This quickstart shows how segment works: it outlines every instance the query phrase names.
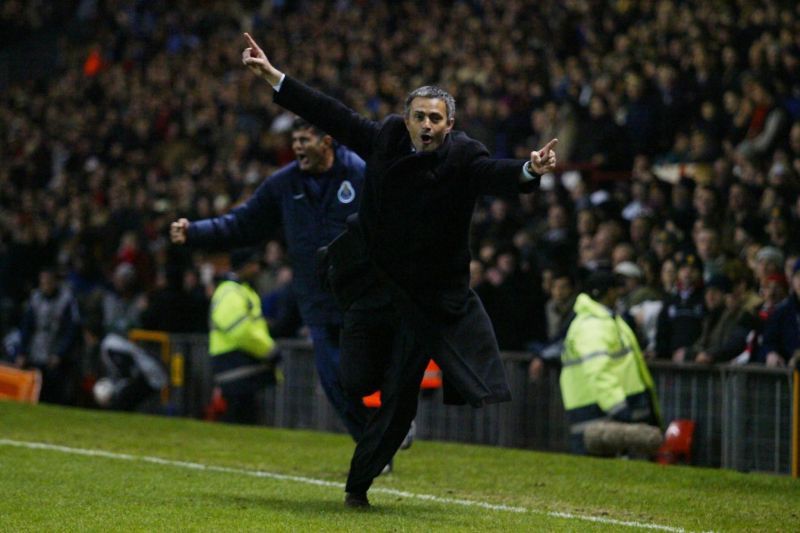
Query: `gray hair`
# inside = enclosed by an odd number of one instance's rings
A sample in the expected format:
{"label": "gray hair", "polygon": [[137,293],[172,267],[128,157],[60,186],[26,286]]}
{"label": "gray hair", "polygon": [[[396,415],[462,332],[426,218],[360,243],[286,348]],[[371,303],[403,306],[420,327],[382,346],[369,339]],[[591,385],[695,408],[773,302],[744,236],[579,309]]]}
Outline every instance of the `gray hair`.
{"label": "gray hair", "polygon": [[404,114],[407,118],[410,113],[410,106],[412,101],[417,97],[433,99],[440,99],[445,102],[448,120],[453,120],[454,118],[456,105],[453,96],[443,89],[437,86],[422,86],[409,93],[405,101]]}

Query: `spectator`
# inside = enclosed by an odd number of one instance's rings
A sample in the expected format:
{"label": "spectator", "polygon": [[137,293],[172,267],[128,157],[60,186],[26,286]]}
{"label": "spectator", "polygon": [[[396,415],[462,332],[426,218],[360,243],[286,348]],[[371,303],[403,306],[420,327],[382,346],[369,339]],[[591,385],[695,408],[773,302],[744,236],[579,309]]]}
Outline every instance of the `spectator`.
{"label": "spectator", "polygon": [[764,327],[763,345],[761,351],[765,365],[772,367],[783,367],[791,360],[797,361],[797,357],[800,353],[800,259],[795,263],[790,283],[790,293],[775,309],[769,316]]}
{"label": "spectator", "polygon": [[[161,363],[140,347],[115,333],[110,333],[103,338],[99,345],[101,368],[101,376],[93,386],[94,400],[102,407],[117,410],[157,413],[159,409],[159,399],[158,394],[168,383],[167,374]],[[98,331],[85,331],[91,342],[96,342]]]}
{"label": "spectator", "polygon": [[61,403],[71,403],[74,390],[74,359],[79,340],[80,318],[76,301],[71,292],[58,278],[56,271],[51,268],[46,268],[39,273],[39,287],[32,292],[20,327],[21,333],[20,351],[16,359],[16,366],[23,368],[38,368],[42,373],[43,379],[41,397],[42,402]]}
{"label": "spectator", "polygon": [[782,273],[784,266],[784,255],[782,251],[772,246],[762,246],[755,255],[755,262],[754,271],[757,282],[761,285],[767,277],[773,274]]}
{"label": "spectator", "polygon": [[613,140],[619,138],[620,128],[615,124],[608,111],[608,107],[604,97],[600,95],[593,95],[590,99],[586,118],[582,120],[578,132],[576,150],[573,158],[576,163],[590,163],[598,167],[611,168],[620,168],[625,167],[619,144]]}
{"label": "spectator", "polygon": [[714,227],[704,227],[696,232],[695,241],[695,247],[699,258],[703,265],[703,280],[707,281],[714,277],[724,273],[727,259],[722,250],[718,232]]}
{"label": "spectator", "polygon": [[145,297],[136,290],[136,270],[130,263],[120,263],[115,270],[112,279],[112,288],[104,293],[102,304],[103,310],[103,324],[106,332],[126,337],[130,329],[140,327],[142,313],[147,304]]}
{"label": "spectator", "polygon": [[687,255],[678,266],[677,275],[676,292],[666,297],[658,319],[657,329],[656,350],[658,357],[670,359],[675,362],[686,362],[687,349],[695,343],[701,334],[704,309],[702,289],[702,265],[694,255]]}
{"label": "spectator", "polygon": [[617,303],[616,311],[625,317],[632,307],[645,301],[660,300],[660,295],[654,289],[644,284],[644,274],[641,268],[636,264],[630,261],[623,261],[615,266],[613,272],[622,278],[623,283]]}
{"label": "spectator", "polygon": [[180,265],[174,264],[166,267],[165,272],[159,272],[156,287],[147,297],[147,305],[141,316],[142,326],[147,329],[176,333],[203,332],[208,329],[207,315],[209,303],[203,292],[194,292],[186,283],[185,271]]}
{"label": "spectator", "polygon": [[704,364],[728,362],[740,354],[746,346],[747,335],[755,327],[755,318],[744,307],[739,294],[734,292],[731,281],[725,275],[715,275],[706,283],[704,297],[705,301],[706,313],[703,319],[701,336],[686,353],[684,360]]}
{"label": "spectator", "polygon": [[532,381],[537,381],[542,375],[545,361],[555,362],[560,356],[563,345],[563,339],[566,334],[568,326],[574,317],[573,309],[577,293],[573,278],[567,272],[558,272],[553,275],[550,296],[545,305],[545,312],[547,331],[546,342],[533,342],[527,348],[534,353],[528,369],[529,377]]}
{"label": "spectator", "polygon": [[745,139],[736,147],[737,153],[748,159],[754,159],[764,157],[770,148],[774,146],[787,124],[786,113],[780,106],[775,105],[773,94],[769,88],[767,82],[760,79],[753,79],[744,81],[745,91],[754,106]]}
{"label": "spectator", "polygon": [[760,291],[762,301],[756,309],[756,320],[753,329],[748,333],[746,349],[737,358],[736,362],[740,364],[753,363],[764,363],[765,354],[762,349],[764,329],[769,318],[777,307],[786,297],[788,293],[788,283],[786,277],[782,274],[772,274],[766,278],[765,282]]}

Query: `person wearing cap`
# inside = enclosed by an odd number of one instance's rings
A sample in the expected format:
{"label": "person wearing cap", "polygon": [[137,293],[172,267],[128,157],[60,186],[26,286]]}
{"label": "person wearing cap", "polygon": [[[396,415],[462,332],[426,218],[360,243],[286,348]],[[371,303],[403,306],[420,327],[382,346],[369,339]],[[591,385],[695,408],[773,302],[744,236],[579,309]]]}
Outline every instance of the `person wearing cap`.
{"label": "person wearing cap", "polygon": [[756,252],[755,259],[755,273],[759,286],[771,274],[781,273],[783,271],[785,255],[780,249],[773,246],[763,246]]}
{"label": "person wearing cap", "polygon": [[562,367],[560,384],[563,402],[569,424],[571,449],[576,453],[585,453],[584,433],[591,424],[603,420],[660,425],[661,421],[654,383],[645,363],[636,335],[624,319],[613,311],[624,281],[611,271],[603,270],[590,274],[585,285],[585,291],[578,295],[574,307],[575,317],[568,329],[561,358]]}
{"label": "person wearing cap", "polygon": [[260,298],[251,285],[260,271],[260,251],[256,248],[239,248],[230,254],[231,271],[215,290],[212,297],[210,312],[209,352],[215,385],[219,387],[227,405],[223,421],[235,423],[256,423],[259,417],[258,394],[266,385],[274,384],[276,379],[275,366],[277,359],[276,344],[270,335],[266,320],[262,315]]}
{"label": "person wearing cap", "polygon": [[764,329],[763,344],[760,357],[768,367],[784,367],[790,360],[796,363],[800,354],[800,258],[795,262],[792,272],[789,295],[779,304],[768,318]]}
{"label": "person wearing cap", "polygon": [[644,273],[639,265],[631,261],[622,261],[615,266],[613,271],[624,280],[623,290],[618,301],[616,310],[622,314],[628,313],[632,307],[645,301],[659,300],[660,296],[655,290],[644,284]]}
{"label": "person wearing cap", "polygon": [[700,336],[702,329],[702,321],[704,313],[704,305],[702,289],[702,277],[703,267],[701,262],[694,254],[687,254],[678,261],[676,288],[674,292],[666,297],[658,318],[656,330],[656,356],[665,359],[671,359],[675,362],[683,362],[686,358],[686,350],[695,343]]}
{"label": "person wearing cap", "polygon": [[748,334],[756,325],[755,317],[744,308],[741,291],[734,291],[732,282],[727,276],[719,274],[712,277],[704,286],[704,298],[706,309],[700,337],[687,351],[684,361],[705,364],[728,362],[739,355],[746,347]]}

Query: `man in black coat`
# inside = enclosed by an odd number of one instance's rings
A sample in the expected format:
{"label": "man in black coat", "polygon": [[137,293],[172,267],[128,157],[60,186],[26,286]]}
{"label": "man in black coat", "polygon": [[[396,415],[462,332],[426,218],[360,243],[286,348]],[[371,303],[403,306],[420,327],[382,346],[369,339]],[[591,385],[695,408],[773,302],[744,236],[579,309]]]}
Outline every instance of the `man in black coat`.
{"label": "man in black coat", "polygon": [[446,384],[445,400],[478,406],[510,399],[510,393],[491,324],[477,296],[469,288],[469,227],[476,199],[480,194],[511,195],[535,190],[542,174],[556,167],[555,138],[540,150],[531,153],[530,161],[491,159],[484,145],[453,129],[456,103],[448,93],[436,87],[422,87],[409,94],[403,116],[391,115],[379,123],[368,120],[336,100],[310,88],[276,70],[250,35],[245,34],[248,46],[243,52],[243,63],[273,86],[275,102],[323,129],[358,153],[367,163],[365,185],[357,220],[349,219],[348,231],[329,245],[328,276],[345,310],[341,363],[343,384],[354,396],[380,389],[382,406],[370,420],[356,447],[347,482],[345,504],[355,507],[368,507],[367,490],[400,445],[415,415],[420,381],[430,356],[441,366]]}

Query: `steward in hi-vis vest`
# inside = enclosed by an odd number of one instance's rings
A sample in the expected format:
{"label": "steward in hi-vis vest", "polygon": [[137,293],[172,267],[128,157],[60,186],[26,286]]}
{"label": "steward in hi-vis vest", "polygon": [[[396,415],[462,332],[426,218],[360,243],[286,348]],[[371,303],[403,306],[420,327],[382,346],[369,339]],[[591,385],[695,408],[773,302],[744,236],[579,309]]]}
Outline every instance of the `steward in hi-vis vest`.
{"label": "steward in hi-vis vest", "polygon": [[619,294],[619,284],[611,272],[592,273],[587,282],[587,292],[579,294],[574,305],[575,317],[568,330],[561,359],[562,367],[560,382],[562,397],[570,426],[571,446],[576,453],[585,453],[583,438],[587,426],[599,420],[609,420],[660,425],[660,415],[653,381],[645,362],[635,334],[624,320],[612,311],[613,305]]}
{"label": "steward in hi-vis vest", "polygon": [[211,299],[209,352],[215,384],[220,388],[227,407],[223,421],[239,423],[255,423],[258,419],[260,410],[257,401],[257,393],[267,385],[275,384],[276,345],[269,333],[267,323],[261,312],[261,300],[250,284],[260,270],[259,251],[254,248],[235,250],[231,255],[232,274],[218,285]]}

